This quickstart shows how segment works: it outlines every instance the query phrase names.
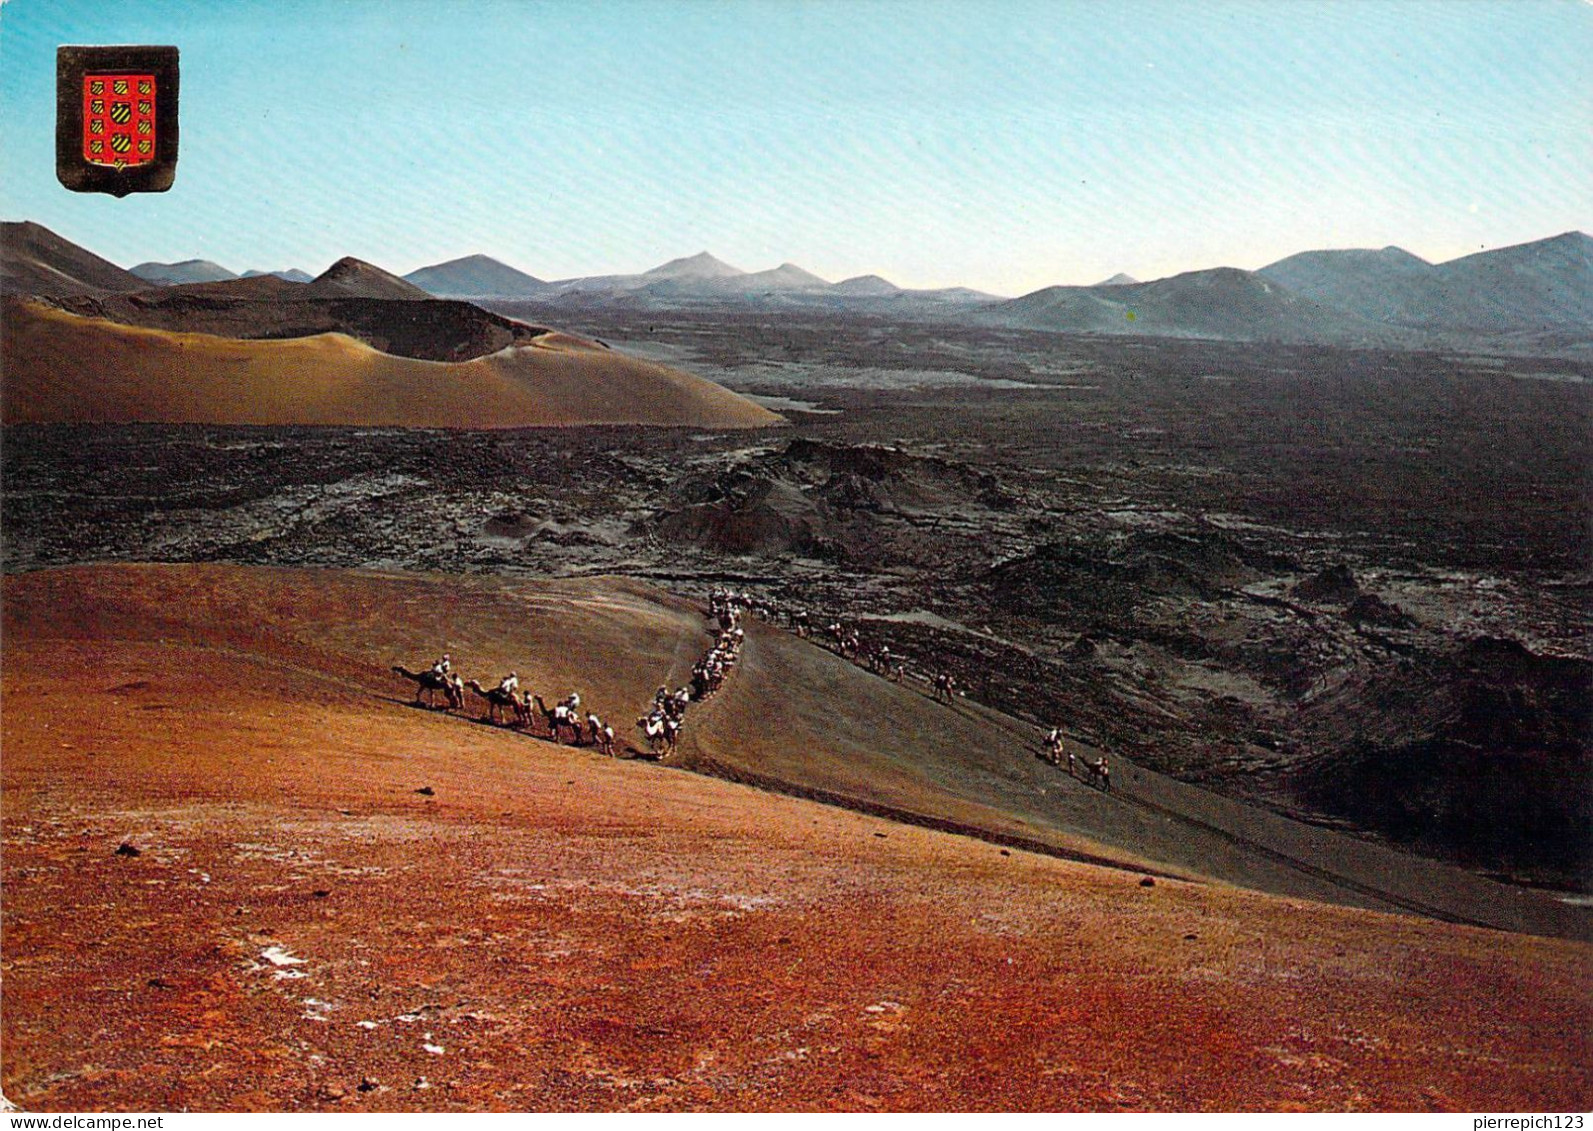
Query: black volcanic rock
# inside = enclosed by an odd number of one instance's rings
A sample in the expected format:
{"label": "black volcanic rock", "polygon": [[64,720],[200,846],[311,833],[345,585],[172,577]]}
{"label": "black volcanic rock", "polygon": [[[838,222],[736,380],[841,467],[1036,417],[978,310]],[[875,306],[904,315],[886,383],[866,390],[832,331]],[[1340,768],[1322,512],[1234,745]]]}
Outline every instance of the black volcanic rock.
{"label": "black volcanic rock", "polygon": [[1343,563],[1334,563],[1296,585],[1292,594],[1301,601],[1330,604],[1347,604],[1361,595],[1359,584],[1348,566]]}
{"label": "black volcanic rock", "polygon": [[1384,600],[1376,594],[1363,592],[1351,600],[1345,608],[1345,617],[1353,624],[1371,624],[1392,628],[1407,629],[1415,627],[1416,622],[1400,608]]}
{"label": "black volcanic rock", "polygon": [[[1419,847],[1441,839],[1468,860],[1517,861],[1528,868],[1552,867],[1566,875],[1586,878],[1593,862],[1593,760],[1585,737],[1593,731],[1593,664],[1584,659],[1538,656],[1515,640],[1479,638],[1448,654],[1425,658],[1403,675],[1384,679],[1377,692],[1381,725],[1364,729],[1348,748],[1317,756],[1302,769],[1301,792],[1309,804]],[[1327,700],[1314,709],[1336,714],[1340,704]]]}
{"label": "black volcanic rock", "polygon": [[995,606],[1042,620],[1096,624],[1102,616],[1120,615],[1161,598],[1189,601],[1214,601],[1282,564],[1279,558],[1249,548],[1237,539],[1207,524],[1188,531],[1136,531],[1110,549],[1068,542],[1048,542],[1029,552],[993,566],[984,577]]}
{"label": "black volcanic rock", "polygon": [[964,515],[976,507],[1001,508],[1012,505],[993,475],[954,462],[874,445],[846,445],[798,438],[781,451],[765,454],[746,464],[684,481],[677,489],[674,504],[641,527],[671,541],[727,553],[777,556],[790,553],[830,560],[909,560],[920,551],[911,535],[901,532],[902,516]]}

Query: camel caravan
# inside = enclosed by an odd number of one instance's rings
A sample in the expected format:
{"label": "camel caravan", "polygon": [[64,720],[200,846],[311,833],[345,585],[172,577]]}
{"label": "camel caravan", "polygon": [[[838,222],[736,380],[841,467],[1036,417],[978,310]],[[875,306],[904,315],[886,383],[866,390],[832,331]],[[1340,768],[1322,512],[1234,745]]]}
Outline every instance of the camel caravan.
{"label": "camel caravan", "polygon": [[[820,639],[832,651],[849,661],[895,682],[901,682],[905,671],[905,659],[891,652],[887,643],[873,646],[866,642],[857,630],[836,619],[823,628]],[[1060,770],[1065,762],[1069,775],[1105,792],[1111,792],[1111,772],[1108,759],[1104,754],[1093,761],[1067,749],[1060,727],[1053,727],[1045,737],[1037,757]],[[937,702],[952,706],[957,698],[967,696],[951,671],[939,670],[920,678],[929,686],[931,697]],[[809,619],[806,611],[791,614],[790,627],[805,639],[810,634]]]}
{"label": "camel caravan", "polygon": [[594,747],[611,757],[615,752],[613,728],[590,710],[582,717],[580,693],[573,691],[550,709],[539,695],[520,691],[517,673],[512,671],[500,679],[496,686],[488,688],[475,679],[466,680],[453,668],[451,656],[445,653],[429,669],[414,671],[402,665],[392,665],[394,673],[416,684],[416,705],[435,708],[438,693],[444,697],[442,710],[464,711],[466,690],[485,703],[483,721],[538,733],[561,744],[567,734],[572,745]]}
{"label": "camel caravan", "polygon": [[[705,701],[718,691],[737,659],[746,634],[740,623],[742,615],[754,610],[754,603],[744,595],[734,595],[722,590],[715,590],[710,599],[709,614],[715,625],[713,647],[694,664],[690,684],[671,692],[666,685],[659,685],[648,713],[637,720],[637,725],[653,754],[662,761],[674,754],[687,709],[691,703]],[[761,607],[767,616],[767,607]]]}
{"label": "camel caravan", "polygon": [[[416,685],[415,705],[450,712],[465,710],[467,690],[485,704],[481,721],[530,732],[562,744],[566,735],[573,746],[591,746],[612,757],[615,753],[615,730],[590,709],[583,714],[580,694],[574,691],[550,708],[540,695],[520,689],[517,672],[511,671],[490,688],[455,672],[450,654],[444,654],[428,668],[417,671],[400,664],[392,665],[391,671]],[[690,684],[671,692],[667,686],[659,686],[650,709],[636,723],[652,757],[662,760],[674,754],[688,705],[712,697],[736,663],[745,634],[739,618],[754,605],[749,601],[716,591],[710,612],[717,624],[712,647],[694,665]]]}
{"label": "camel caravan", "polygon": [[[580,695],[573,691],[550,708],[539,695],[520,691],[517,673],[512,671],[489,689],[454,672],[450,655],[445,654],[427,669],[416,671],[394,664],[391,671],[416,685],[415,705],[436,709],[441,695],[445,712],[464,711],[467,690],[486,704],[482,721],[529,731],[562,743],[567,734],[572,745],[591,746],[610,756],[615,754],[615,731],[590,709],[583,716]],[[717,692],[736,663],[745,637],[741,619],[750,615],[784,626],[805,640],[815,635],[808,611],[797,609],[784,614],[772,603],[717,587],[711,594],[708,609],[715,643],[693,666],[690,683],[673,690],[660,684],[648,711],[635,722],[650,755],[661,761],[676,752],[688,705],[708,700]],[[893,682],[901,682],[906,672],[905,658],[892,652],[888,644],[866,644],[858,631],[835,619],[818,632],[818,642],[841,657]],[[1068,748],[1060,727],[1052,727],[1036,757],[1076,779],[1105,792],[1111,792],[1111,769],[1105,754],[1092,761]],[[928,685],[933,700],[950,706],[966,695],[951,671],[940,670],[926,676],[913,676]]]}
{"label": "camel caravan", "polygon": [[1069,775],[1078,779],[1081,767],[1085,782],[1107,792],[1111,792],[1110,768],[1106,754],[1093,761],[1076,755],[1073,750],[1067,748],[1060,727],[1053,727],[1045,737],[1040,758],[1053,766],[1061,768],[1065,754],[1066,768]]}

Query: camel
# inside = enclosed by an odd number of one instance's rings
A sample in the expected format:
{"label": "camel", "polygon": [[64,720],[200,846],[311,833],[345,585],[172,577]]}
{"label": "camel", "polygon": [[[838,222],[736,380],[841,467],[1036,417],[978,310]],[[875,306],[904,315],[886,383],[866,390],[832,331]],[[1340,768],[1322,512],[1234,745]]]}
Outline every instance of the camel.
{"label": "camel", "polygon": [[528,692],[525,697],[526,706],[533,709],[542,719],[543,724],[548,733],[557,741],[557,731],[555,727],[556,712],[546,706],[540,695],[534,695]]}
{"label": "camel", "polygon": [[451,681],[445,676],[435,670],[413,671],[402,665],[392,665],[392,671],[417,684],[415,703],[435,707],[434,697],[437,692],[443,692],[447,705],[445,709],[452,710],[464,709],[463,699]]}
{"label": "camel", "polygon": [[[1107,792],[1111,792],[1110,775],[1110,770],[1106,756],[1102,755],[1098,761],[1091,762],[1089,759],[1083,758],[1078,759],[1088,773],[1088,781]],[[1070,763],[1072,758],[1070,753]]]}
{"label": "camel", "polygon": [[1055,728],[1044,738],[1044,749],[1040,756],[1045,761],[1054,766],[1060,767],[1065,744],[1059,728]]}
{"label": "camel", "polygon": [[670,719],[661,713],[655,713],[637,720],[637,725],[647,738],[649,748],[654,756],[660,759],[666,758],[674,752],[680,726],[680,722]]}
{"label": "camel", "polygon": [[488,719],[494,723],[499,723],[500,712],[506,709],[512,714],[511,723],[523,723],[528,721],[522,704],[513,694],[500,688],[484,689],[475,679],[465,681],[465,686],[471,689],[477,696],[486,700],[488,704]]}
{"label": "camel", "polygon": [[571,732],[572,744],[580,745],[581,729],[578,717],[574,716],[566,705],[562,703],[554,708],[548,708],[540,695],[532,696],[537,711],[542,717],[550,735],[556,743],[560,741],[560,729],[567,729]]}
{"label": "camel", "polygon": [[590,732],[590,744],[597,746],[601,752],[609,756],[613,756],[613,727],[604,724],[595,713],[587,712],[587,722]]}

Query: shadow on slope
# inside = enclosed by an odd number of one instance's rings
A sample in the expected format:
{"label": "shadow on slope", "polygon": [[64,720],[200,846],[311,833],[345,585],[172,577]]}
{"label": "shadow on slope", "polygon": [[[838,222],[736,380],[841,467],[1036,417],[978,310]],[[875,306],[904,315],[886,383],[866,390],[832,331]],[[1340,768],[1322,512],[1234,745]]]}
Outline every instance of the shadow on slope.
{"label": "shadow on slope", "polygon": [[[458,364],[393,357],[341,333],[261,341],[152,330],[86,318],[34,304],[8,301],[4,308],[7,351],[3,417],[6,423],[185,423],[500,428],[588,424],[650,424],[732,428],[761,427],[781,422],[781,417],[710,381],[660,365],[627,357],[580,338],[552,332]],[[421,309],[432,303],[397,304]]]}
{"label": "shadow on slope", "polygon": [[75,297],[58,300],[56,305],[71,313],[130,326],[241,339],[282,339],[310,337],[326,333],[344,333],[386,354],[420,360],[457,362],[481,357],[518,344],[528,344],[551,331],[516,322],[464,302],[389,298],[299,296],[309,288],[263,276],[231,283],[165,287],[131,294]]}
{"label": "shadow on slope", "polygon": [[[963,700],[943,706],[914,688],[875,677],[810,643],[762,625],[753,626],[740,664],[724,690],[689,723],[683,748],[687,762],[721,775],[879,810],[922,823],[940,823],[1062,853],[1138,867],[1148,860],[1185,875],[1202,875],[1269,892],[1532,932],[1585,938],[1593,935],[1593,917],[1585,911],[1449,867],[1305,825],[1226,799],[1114,758],[1113,791],[1108,794],[1037,759],[1038,734],[1016,721]],[[1092,759],[1099,753],[1075,743],[1073,750]]]}

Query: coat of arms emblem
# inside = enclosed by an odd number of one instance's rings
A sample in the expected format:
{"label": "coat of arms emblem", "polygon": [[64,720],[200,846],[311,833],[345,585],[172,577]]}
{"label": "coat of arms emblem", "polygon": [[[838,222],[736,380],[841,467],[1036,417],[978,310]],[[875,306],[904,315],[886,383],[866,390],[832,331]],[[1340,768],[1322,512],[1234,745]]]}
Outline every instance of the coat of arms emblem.
{"label": "coat of arms emblem", "polygon": [[156,104],[158,96],[157,81],[154,75],[95,75],[83,77],[83,157],[90,164],[123,168],[154,162],[157,134]]}
{"label": "coat of arms emblem", "polygon": [[60,47],[57,54],[57,174],[62,184],[77,191],[99,191],[121,196],[134,192],[164,191],[174,182],[177,153],[178,60],[176,47]]}

